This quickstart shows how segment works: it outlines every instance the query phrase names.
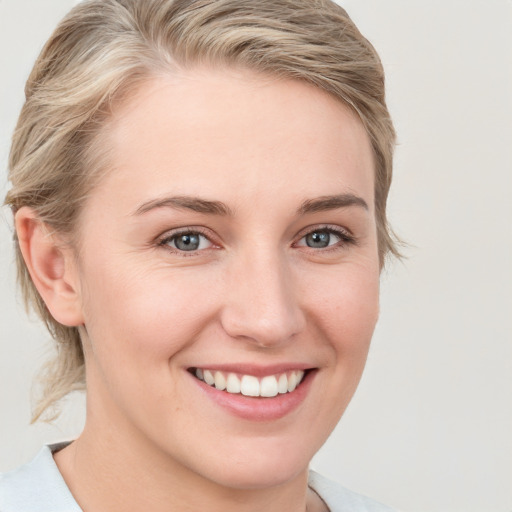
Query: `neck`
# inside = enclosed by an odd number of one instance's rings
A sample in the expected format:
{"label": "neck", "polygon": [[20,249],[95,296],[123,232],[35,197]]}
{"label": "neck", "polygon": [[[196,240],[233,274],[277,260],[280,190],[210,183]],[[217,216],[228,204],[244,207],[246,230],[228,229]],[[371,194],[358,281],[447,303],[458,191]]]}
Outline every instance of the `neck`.
{"label": "neck", "polygon": [[321,510],[318,496],[307,490],[307,468],[290,480],[275,486],[248,489],[231,488],[203,477],[169,457],[138,443],[127,444],[119,432],[110,432],[109,436],[97,437],[87,426],[79,439],[55,455],[56,462],[67,484],[78,503],[84,511],[99,512],[115,510],[131,511],[150,510],[154,512],[167,512],[171,510],[190,511],[207,510],[211,512],[254,512],[258,511],[273,512],[297,512]]}

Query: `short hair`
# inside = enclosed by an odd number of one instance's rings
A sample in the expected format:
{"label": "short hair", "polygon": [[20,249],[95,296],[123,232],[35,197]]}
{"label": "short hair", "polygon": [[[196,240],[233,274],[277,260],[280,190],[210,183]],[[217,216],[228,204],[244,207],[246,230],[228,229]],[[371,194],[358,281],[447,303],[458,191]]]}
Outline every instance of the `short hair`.
{"label": "short hair", "polygon": [[[329,0],[87,0],[76,6],[60,23],[42,50],[28,79],[25,90],[26,97],[13,138],[9,161],[9,176],[12,186],[5,201],[15,213],[22,206],[33,207],[41,220],[56,231],[71,237],[83,204],[103,166],[98,135],[115,105],[151,77],[203,64],[234,66],[288,79],[301,80],[327,92],[352,109],[362,122],[371,142],[375,165],[375,207],[379,256],[382,268],[386,254],[399,254],[386,218],[386,203],[391,180],[395,133],[385,100],[384,72],[378,55],[368,40],[364,38],[343,8]],[[31,305],[43,320],[57,343],[58,354],[43,376],[43,395],[34,412],[33,421],[72,390],[83,388],[85,375],[79,328],[64,326],[53,318],[32,282],[14,233],[19,283],[27,306]]]}

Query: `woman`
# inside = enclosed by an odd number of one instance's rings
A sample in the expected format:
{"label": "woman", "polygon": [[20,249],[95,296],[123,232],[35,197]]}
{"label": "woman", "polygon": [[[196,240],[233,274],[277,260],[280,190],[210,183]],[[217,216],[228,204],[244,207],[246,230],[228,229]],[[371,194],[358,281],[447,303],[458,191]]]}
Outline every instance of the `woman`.
{"label": "woman", "polygon": [[93,0],[80,4],[63,20],[43,50],[31,74],[10,157],[11,189],[6,200],[15,216],[19,276],[22,290],[51,330],[60,351],[36,416],[84,382],[87,393],[87,418],[83,433],[72,443],[44,448],[32,463],[0,479],[0,509],[6,512],[22,510],[214,510],[286,511],[389,510],[307,471],[309,462],[338,422],[360,379],[378,313],[379,274],[387,253],[397,253],[386,222],[386,201],[391,179],[394,132],[384,100],[384,76],[378,56],[341,8],[328,0],[191,0]]}

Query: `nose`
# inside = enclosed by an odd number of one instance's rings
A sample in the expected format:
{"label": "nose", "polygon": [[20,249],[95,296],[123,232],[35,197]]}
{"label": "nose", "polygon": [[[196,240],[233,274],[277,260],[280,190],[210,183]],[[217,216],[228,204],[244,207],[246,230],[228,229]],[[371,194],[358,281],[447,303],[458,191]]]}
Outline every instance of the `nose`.
{"label": "nose", "polygon": [[249,342],[262,347],[277,347],[290,341],[303,330],[305,323],[305,318],[297,296],[297,285],[286,261],[277,255],[271,255],[267,254],[261,257],[253,254],[230,266],[229,276],[225,283],[227,287],[226,299],[221,314],[222,325],[227,334],[234,338],[243,339]]}

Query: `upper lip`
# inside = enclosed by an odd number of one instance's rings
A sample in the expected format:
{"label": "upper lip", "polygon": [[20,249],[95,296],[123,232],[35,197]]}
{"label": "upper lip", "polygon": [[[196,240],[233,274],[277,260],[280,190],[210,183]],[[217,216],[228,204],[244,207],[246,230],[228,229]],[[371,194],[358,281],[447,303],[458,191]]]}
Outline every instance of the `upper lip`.
{"label": "upper lip", "polygon": [[314,368],[311,364],[307,364],[298,362],[296,363],[280,363],[268,365],[260,365],[247,363],[233,364],[217,364],[211,363],[200,364],[188,368],[189,370],[199,368],[204,370],[217,371],[228,373],[233,373],[245,375],[251,375],[257,377],[261,377],[279,374],[291,371],[298,370],[306,371]]}

